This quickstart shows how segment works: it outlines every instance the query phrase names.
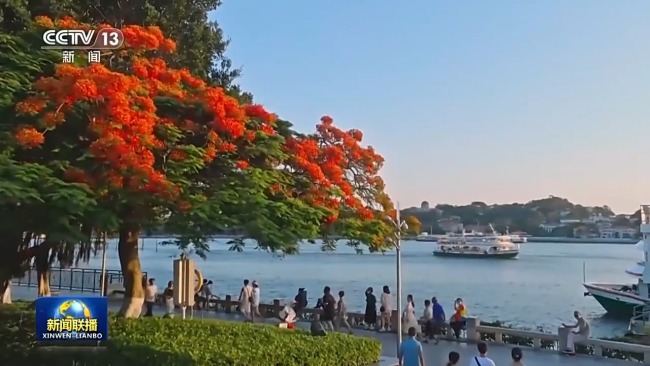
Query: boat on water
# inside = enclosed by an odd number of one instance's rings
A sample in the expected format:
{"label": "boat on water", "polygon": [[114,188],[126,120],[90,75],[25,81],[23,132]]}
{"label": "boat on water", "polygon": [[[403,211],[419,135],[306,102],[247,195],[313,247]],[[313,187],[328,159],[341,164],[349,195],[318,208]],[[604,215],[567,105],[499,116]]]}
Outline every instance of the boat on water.
{"label": "boat on water", "polygon": [[421,242],[437,242],[439,237],[440,236],[433,235],[426,232],[423,232],[417,236],[415,240]]}
{"label": "boat on water", "polygon": [[491,224],[492,233],[488,234],[472,232],[471,233],[451,234],[438,240],[438,246],[433,252],[433,256],[444,257],[486,258],[511,259],[517,257],[520,249],[519,244],[513,243],[510,235],[498,235]]}
{"label": "boat on water", "polygon": [[641,205],[641,216],[640,231],[642,235],[642,239],[635,244],[635,248],[644,253],[644,259],[636,263],[624,272],[638,279],[636,283],[594,283],[585,283],[582,285],[586,288],[585,296],[591,296],[611,315],[629,318],[635,316],[635,309],[641,306],[650,304],[650,266],[648,261],[650,254],[650,205]]}
{"label": "boat on water", "polygon": [[516,234],[509,234],[512,243],[519,244],[527,243],[527,237]]}

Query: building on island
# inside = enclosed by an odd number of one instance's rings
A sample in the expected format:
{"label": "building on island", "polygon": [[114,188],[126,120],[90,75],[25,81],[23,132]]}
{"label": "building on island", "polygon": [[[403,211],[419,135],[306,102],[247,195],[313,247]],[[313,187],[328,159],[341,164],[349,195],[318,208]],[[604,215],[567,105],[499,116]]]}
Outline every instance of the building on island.
{"label": "building on island", "polygon": [[619,226],[607,228],[600,231],[600,237],[603,238],[609,238],[607,239],[614,238],[636,238],[638,234],[638,230],[634,228],[625,227]]}
{"label": "building on island", "polygon": [[464,231],[464,227],[460,217],[458,216],[451,216],[451,217],[439,219],[438,224],[443,231],[449,233],[462,232]]}

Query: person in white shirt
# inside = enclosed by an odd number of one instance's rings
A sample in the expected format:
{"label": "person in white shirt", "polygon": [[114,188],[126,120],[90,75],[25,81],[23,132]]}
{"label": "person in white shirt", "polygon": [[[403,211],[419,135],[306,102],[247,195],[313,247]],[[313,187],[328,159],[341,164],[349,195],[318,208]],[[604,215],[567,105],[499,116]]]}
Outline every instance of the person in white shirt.
{"label": "person in white shirt", "polygon": [[244,285],[240,291],[239,302],[239,309],[241,313],[245,318],[245,320],[251,320],[251,309],[253,288],[250,284],[248,279],[244,279]]}
{"label": "person in white shirt", "polygon": [[155,304],[157,295],[158,293],[158,289],[155,283],[155,279],[151,277],[148,281],[148,284],[145,289],[145,300],[146,312],[144,316],[153,316],[153,308]]}
{"label": "person in white shirt", "polygon": [[488,348],[486,343],[481,342],[477,345],[479,356],[473,357],[470,360],[468,366],[496,366],[494,362],[491,358],[487,357]]}
{"label": "person in white shirt", "polygon": [[565,354],[574,355],[575,353],[575,343],[581,341],[588,339],[590,334],[590,326],[587,320],[582,317],[579,311],[574,311],[574,317],[576,320],[576,324],[569,325],[562,323],[562,327],[577,329],[569,332],[567,338],[567,346],[564,352]]}
{"label": "person in white shirt", "polygon": [[427,344],[429,339],[435,339],[437,345],[438,341],[435,337],[434,331],[433,314],[433,308],[432,304],[430,300],[425,300],[424,303],[425,308],[424,308],[422,320],[424,324],[424,338],[423,342]]}
{"label": "person in white shirt", "polygon": [[279,327],[287,329],[294,329],[294,323],[296,319],[296,314],[293,309],[291,301],[285,301],[284,308],[279,312],[278,317],[280,321]]}
{"label": "person in white shirt", "polygon": [[256,316],[257,318],[261,318],[261,315],[259,309],[260,302],[260,298],[261,294],[258,282],[254,280],[252,283],[252,294],[251,299],[252,297],[251,308],[251,320],[254,320]]}
{"label": "person in white shirt", "polygon": [[379,331],[381,332],[385,331],[389,331],[391,327],[391,319],[393,302],[389,287],[384,285],[383,292],[380,297],[381,309],[381,316],[380,327]]}

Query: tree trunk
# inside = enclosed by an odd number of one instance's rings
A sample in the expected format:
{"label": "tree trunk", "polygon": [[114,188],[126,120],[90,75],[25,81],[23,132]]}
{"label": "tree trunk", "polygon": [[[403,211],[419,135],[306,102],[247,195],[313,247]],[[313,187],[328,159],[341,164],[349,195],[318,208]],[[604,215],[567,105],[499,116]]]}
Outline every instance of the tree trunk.
{"label": "tree trunk", "polygon": [[137,227],[130,227],[125,225],[120,229],[118,247],[118,251],[122,270],[124,278],[125,293],[122,306],[119,312],[120,315],[129,318],[136,318],[140,316],[144,300],[144,290],[142,282],[142,273],[138,250],[138,239],[139,231]]}
{"label": "tree trunk", "polygon": [[50,244],[43,242],[38,248],[36,252],[35,259],[35,265],[37,274],[38,284],[38,297],[51,296],[50,280],[50,265],[49,260]]}

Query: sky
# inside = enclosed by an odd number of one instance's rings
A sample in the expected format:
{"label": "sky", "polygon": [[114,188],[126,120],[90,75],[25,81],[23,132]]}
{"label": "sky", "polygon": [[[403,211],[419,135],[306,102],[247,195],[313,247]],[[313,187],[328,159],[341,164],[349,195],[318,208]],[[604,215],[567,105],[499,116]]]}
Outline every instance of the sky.
{"label": "sky", "polygon": [[650,203],[650,169],[643,170],[642,162],[650,150],[650,21],[650,0],[444,1],[433,0],[369,1],[226,0],[212,16],[232,41],[226,53],[243,72],[238,84],[253,93],[256,101],[294,124],[302,132],[313,131],[321,116],[330,114],[341,129],[358,128],[364,132],[364,143],[374,146],[386,159],[382,172],[389,195],[403,207],[420,206],[420,202],[462,204],[477,201],[492,203],[525,202],[554,194],[584,205],[608,205],[618,212],[634,212],[641,203]]}

